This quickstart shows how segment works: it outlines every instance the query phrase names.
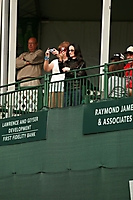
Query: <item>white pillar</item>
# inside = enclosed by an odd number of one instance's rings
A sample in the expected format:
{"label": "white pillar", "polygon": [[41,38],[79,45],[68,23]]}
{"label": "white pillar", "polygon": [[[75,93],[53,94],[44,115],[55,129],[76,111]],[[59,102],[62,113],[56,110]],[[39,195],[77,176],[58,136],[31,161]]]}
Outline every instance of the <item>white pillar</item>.
{"label": "white pillar", "polygon": [[[1,21],[2,21],[2,0],[0,0],[0,44],[1,44],[1,30],[2,28],[1,28]],[[1,74],[1,62],[0,62],[0,74]],[[0,75],[0,80],[1,80],[1,75]],[[2,51],[0,50],[0,52]],[[0,45],[1,46],[1,45]],[[1,48],[0,48],[1,49]]]}
{"label": "white pillar", "polygon": [[[102,17],[102,23],[101,40],[101,50],[100,61],[100,65],[103,65],[104,63],[108,63],[109,54],[109,50],[110,36],[110,20],[111,4],[111,0],[103,0],[103,4]],[[103,92],[104,89],[104,76],[102,76],[102,84],[101,88]],[[100,74],[103,73],[103,67],[101,67],[100,70]]]}
{"label": "white pillar", "polygon": [[[8,48],[8,12],[9,0],[3,0],[2,5],[2,22],[1,20],[2,25],[1,40],[1,85],[7,84],[7,64]],[[2,92],[6,91],[6,88],[2,88],[1,91]]]}
{"label": "white pillar", "polygon": [[[14,83],[15,81],[16,65],[16,44],[17,30],[16,32],[17,28],[17,0],[10,0],[10,18],[9,35],[9,54],[8,71],[8,83]],[[10,90],[14,90],[15,88],[15,86],[12,86],[8,89]]]}
{"label": "white pillar", "polygon": [[2,8],[2,0],[0,0],[0,41],[1,39],[1,24],[2,18],[1,20]]}

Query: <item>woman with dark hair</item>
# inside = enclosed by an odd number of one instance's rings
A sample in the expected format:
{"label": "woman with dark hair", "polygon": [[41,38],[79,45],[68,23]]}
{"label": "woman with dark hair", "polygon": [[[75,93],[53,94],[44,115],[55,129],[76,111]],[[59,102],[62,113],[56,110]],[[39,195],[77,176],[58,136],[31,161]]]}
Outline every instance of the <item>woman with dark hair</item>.
{"label": "woman with dark hair", "polygon": [[[73,106],[81,104],[82,98],[82,89],[86,84],[86,82],[84,78],[81,78],[87,75],[85,70],[82,69],[87,67],[86,66],[86,65],[82,55],[81,50],[79,45],[72,43],[74,44],[70,44],[67,49],[67,53],[68,61],[67,60],[64,64],[60,63],[60,70],[61,72],[65,72],[65,89],[64,104],[65,108],[67,106]],[[72,70],[76,70],[77,71],[72,71]]]}
{"label": "woman with dark hair", "polygon": [[[127,96],[126,85],[126,80],[124,76],[124,71],[120,71],[118,70],[123,70],[124,68],[124,64],[125,66],[124,62],[120,62],[122,63],[118,63],[109,65],[109,72],[113,72],[109,75],[108,84],[108,96],[112,98],[118,98]],[[120,53],[116,53],[116,55],[115,53],[111,59],[111,62],[116,62],[123,61],[124,59],[124,55]]]}

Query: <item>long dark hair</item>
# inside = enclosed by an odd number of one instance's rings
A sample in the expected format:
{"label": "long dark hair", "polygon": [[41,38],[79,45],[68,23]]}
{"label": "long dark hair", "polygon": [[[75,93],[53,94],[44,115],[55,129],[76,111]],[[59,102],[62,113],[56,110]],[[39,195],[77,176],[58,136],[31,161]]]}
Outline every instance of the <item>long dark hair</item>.
{"label": "long dark hair", "polygon": [[69,47],[72,46],[73,46],[75,50],[74,53],[75,56],[79,63],[82,59],[83,61],[83,58],[80,47],[79,45],[75,43],[72,43],[68,46],[67,51],[67,57],[70,58],[69,51]]}

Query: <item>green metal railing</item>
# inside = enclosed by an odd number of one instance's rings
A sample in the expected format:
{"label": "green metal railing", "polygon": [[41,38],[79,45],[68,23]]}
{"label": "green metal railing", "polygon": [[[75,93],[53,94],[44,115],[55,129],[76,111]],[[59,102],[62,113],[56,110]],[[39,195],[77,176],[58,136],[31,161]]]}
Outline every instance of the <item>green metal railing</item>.
{"label": "green metal railing", "polygon": [[[99,85],[101,85],[101,76],[105,74],[99,74],[100,67],[103,67],[101,66],[94,66],[96,67],[91,67],[84,69],[74,70],[70,71],[74,73],[73,78],[66,78],[65,80],[61,80],[58,82],[53,82],[48,84],[50,84],[49,97],[49,107],[53,108],[54,107],[59,107],[57,108],[72,106],[80,105],[80,104],[92,102],[100,99],[101,93]],[[82,71],[84,70],[88,71],[87,75],[86,76],[78,77],[77,74],[78,71]],[[94,69],[98,71],[98,73],[89,75],[89,71],[92,69]],[[52,76],[58,76],[58,74],[51,75],[50,73],[48,80],[49,79],[50,80]],[[62,85],[64,89],[62,91]]]}
{"label": "green metal railing", "polygon": [[[132,72],[132,77],[130,77],[129,81],[127,76],[125,76],[126,71],[131,72],[129,71],[133,71],[133,68],[125,69],[118,70],[109,72],[108,67],[113,64],[117,65],[123,63],[124,63],[125,66],[129,61],[130,60],[123,60],[125,61],[112,62],[104,65],[104,99],[106,100],[111,98],[112,99],[127,98],[125,97],[133,96],[132,91],[133,86],[133,82],[132,81],[132,86],[130,89],[127,85],[130,83],[128,82],[133,80],[133,74]],[[130,61],[133,61],[131,58]]]}
{"label": "green metal railing", "polygon": [[[63,76],[63,74],[46,74],[38,78],[41,82],[40,85],[32,87],[20,87],[21,83],[29,81],[29,80],[22,81],[15,83],[5,85],[0,87],[1,92],[0,97],[0,118],[5,118],[13,116],[18,116],[25,113],[36,112],[44,108],[61,108],[71,106],[76,106],[82,104],[97,102],[109,99],[124,98],[128,96],[130,91],[126,87],[127,80],[121,75],[118,78],[117,73],[121,74],[126,71],[133,70],[132,68],[127,70],[120,70],[113,72],[108,72],[108,68],[110,64],[117,64],[121,62],[113,62],[115,63],[110,63],[100,66],[89,67],[85,69],[79,69],[82,70],[86,70],[87,74],[86,76],[78,77],[77,74],[77,70],[73,70],[74,75],[73,78],[68,78],[66,79],[62,78],[58,81],[51,82],[51,76]],[[123,96],[124,90],[120,90],[120,86],[124,86],[126,96]],[[95,74],[89,74],[92,69],[98,72]],[[115,87],[115,91],[110,96],[110,91],[114,89]],[[103,73],[99,73],[102,66]],[[31,78],[30,80],[35,80],[35,78]],[[114,77],[114,78],[110,80],[110,77]],[[129,61],[123,61],[126,63]]]}
{"label": "green metal railing", "polygon": [[[20,87],[20,84],[26,82],[30,80],[22,81],[20,81],[16,83],[9,84],[2,86],[0,86],[1,93],[0,96],[0,118],[5,118],[13,116],[19,116],[19,115],[31,112],[36,112],[41,109],[42,109],[43,104],[45,107],[47,104],[46,98],[43,97],[47,95],[47,91],[45,80],[44,82],[44,77],[44,76],[37,78],[40,79],[44,83],[37,86],[31,87]],[[46,95],[44,95],[44,91],[46,91],[45,93]],[[32,80],[36,80],[34,79],[29,79]]]}

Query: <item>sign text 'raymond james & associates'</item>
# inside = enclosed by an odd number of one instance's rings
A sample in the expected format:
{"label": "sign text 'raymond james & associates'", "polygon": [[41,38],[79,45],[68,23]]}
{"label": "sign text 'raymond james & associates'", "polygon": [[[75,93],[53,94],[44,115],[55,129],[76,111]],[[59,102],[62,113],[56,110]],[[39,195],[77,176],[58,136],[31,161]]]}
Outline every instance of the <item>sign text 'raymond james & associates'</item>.
{"label": "sign text 'raymond james & associates'", "polygon": [[86,134],[102,132],[118,130],[131,129],[133,128],[133,98],[130,97],[130,98],[121,99],[117,100],[105,101],[97,103],[93,103],[91,104],[85,105],[84,110],[83,131],[83,133]]}

